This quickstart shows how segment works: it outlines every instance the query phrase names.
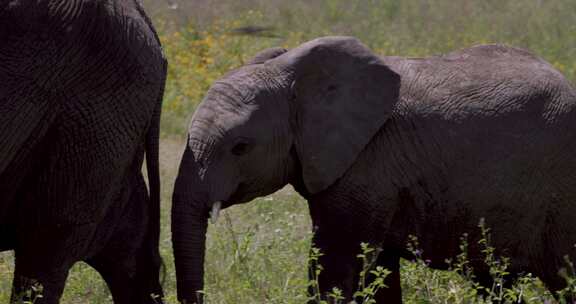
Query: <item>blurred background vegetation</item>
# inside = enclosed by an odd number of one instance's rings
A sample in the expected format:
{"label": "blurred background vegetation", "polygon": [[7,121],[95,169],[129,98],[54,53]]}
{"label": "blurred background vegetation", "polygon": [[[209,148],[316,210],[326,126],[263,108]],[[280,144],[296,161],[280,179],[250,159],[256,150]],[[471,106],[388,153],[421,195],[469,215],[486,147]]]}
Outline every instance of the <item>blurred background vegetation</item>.
{"label": "blurred background vegetation", "polygon": [[[167,275],[164,283],[167,303],[175,303],[175,279],[170,237],[170,204],[172,187],[182,149],[189,118],[212,82],[227,71],[241,65],[258,51],[271,46],[293,47],[312,38],[325,35],[351,35],[357,37],[379,54],[413,57],[436,55],[482,43],[500,43],[529,49],[550,62],[574,82],[576,75],[576,1],[572,0],[142,0],[160,35],[169,64],[169,74],[164,103],[162,123],[161,164],[163,203],[161,251],[166,263]],[[273,195],[256,200],[252,203],[225,209],[220,222],[209,227],[206,262],[206,294],[208,302],[237,304],[250,303],[305,303],[307,281],[307,260],[311,232],[307,204],[288,187]],[[545,291],[540,283],[528,274],[510,289],[495,286],[495,293],[486,298],[479,297],[477,286],[465,276],[456,275],[466,263],[465,254],[454,258],[456,268],[450,272],[429,271],[425,261],[402,264],[404,299],[406,303],[517,303],[521,296],[528,303],[553,303],[551,295]],[[71,272],[62,303],[112,303],[106,286],[96,273],[83,263],[78,263]],[[12,253],[0,253],[0,303],[8,303],[13,263]],[[497,275],[504,275],[501,265],[497,265]]]}
{"label": "blurred background vegetation", "polygon": [[[481,43],[501,43],[529,49],[550,62],[571,79],[576,79],[576,1],[567,0],[338,0],[143,0],[162,36],[166,53],[170,61],[170,75],[165,103],[166,108],[162,130],[167,134],[180,133],[189,115],[213,80],[232,68],[239,66],[259,50],[273,46],[292,47],[318,36],[331,35],[349,35],[357,37],[379,54],[416,57],[440,54]],[[250,31],[253,35],[239,35]]]}

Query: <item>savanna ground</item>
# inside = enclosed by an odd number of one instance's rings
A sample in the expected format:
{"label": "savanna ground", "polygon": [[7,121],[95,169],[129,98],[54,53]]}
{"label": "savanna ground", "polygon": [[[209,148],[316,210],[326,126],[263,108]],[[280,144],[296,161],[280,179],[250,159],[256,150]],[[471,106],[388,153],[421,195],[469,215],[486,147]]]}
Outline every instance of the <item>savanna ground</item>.
{"label": "savanna ground", "polygon": [[[500,43],[527,48],[549,61],[574,82],[576,75],[576,0],[330,0],[195,0],[149,0],[144,2],[158,29],[170,64],[162,121],[161,160],[163,211],[161,249],[166,265],[165,291],[167,303],[177,303],[175,293],[175,275],[171,250],[169,213],[172,187],[183,145],[187,121],[210,84],[225,72],[242,64],[258,51],[271,46],[292,47],[317,36],[330,35],[354,35],[380,54],[416,57],[439,54],[480,43]],[[206,295],[208,303],[304,303],[306,298],[308,254],[310,242],[310,223],[306,203],[289,189],[285,189],[246,205],[232,207],[224,211],[219,222],[209,227],[206,258]],[[457,276],[457,272],[466,273],[466,258],[464,254],[454,258],[454,270],[450,272],[431,271],[421,259],[415,263],[404,261],[402,266],[405,303],[516,303],[521,295],[527,303],[553,303],[552,297],[545,291],[540,283],[528,274],[509,290],[496,285],[488,298],[481,298],[475,285],[464,276]],[[84,263],[78,263],[71,271],[62,303],[112,303],[104,281]],[[0,253],[0,303],[8,303],[13,265],[12,252]],[[496,278],[505,273],[503,259],[497,258],[490,261]],[[240,35],[251,31],[254,35]],[[266,31],[256,31],[261,26]]]}

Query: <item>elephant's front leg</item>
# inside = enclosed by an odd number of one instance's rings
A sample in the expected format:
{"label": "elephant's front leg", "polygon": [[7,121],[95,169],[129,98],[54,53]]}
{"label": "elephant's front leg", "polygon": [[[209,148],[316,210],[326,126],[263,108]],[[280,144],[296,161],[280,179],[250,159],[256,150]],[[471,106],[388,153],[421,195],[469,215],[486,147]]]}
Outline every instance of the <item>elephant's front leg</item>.
{"label": "elephant's front leg", "polygon": [[[318,303],[320,299],[326,300],[330,303],[337,302],[328,294],[335,288],[340,289],[347,302],[352,300],[357,285],[360,266],[357,256],[359,252],[360,244],[344,241],[331,233],[325,233],[318,228],[313,238],[313,242],[312,246],[320,251],[320,255],[316,261],[311,258],[309,273],[310,281],[317,280],[318,285],[309,287],[309,291],[311,298],[310,303]],[[315,254],[312,249],[311,255]],[[320,270],[319,275],[317,270]]]}
{"label": "elephant's front leg", "polygon": [[402,302],[401,284],[400,277],[400,256],[397,251],[384,248],[377,258],[376,264],[392,272],[385,278],[384,283],[386,287],[379,290],[374,297],[375,303],[397,304],[401,304]]}

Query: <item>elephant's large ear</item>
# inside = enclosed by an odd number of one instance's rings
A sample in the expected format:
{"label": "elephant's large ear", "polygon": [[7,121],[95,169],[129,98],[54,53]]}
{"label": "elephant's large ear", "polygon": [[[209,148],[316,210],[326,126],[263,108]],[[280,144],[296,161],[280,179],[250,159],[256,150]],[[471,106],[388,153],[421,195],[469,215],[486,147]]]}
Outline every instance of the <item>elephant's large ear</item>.
{"label": "elephant's large ear", "polygon": [[379,129],[391,115],[392,109],[398,98],[400,85],[400,77],[386,66],[382,61],[357,39],[349,37],[325,37],[310,41],[269,62],[291,74],[294,80],[293,88],[296,118],[296,149],[302,165],[303,179],[308,191],[314,193],[324,190],[344,174]]}
{"label": "elephant's large ear", "polygon": [[267,60],[275,58],[287,52],[288,51],[284,48],[280,47],[273,47],[261,51],[258,53],[251,59],[246,63],[249,64],[260,64],[266,62]]}

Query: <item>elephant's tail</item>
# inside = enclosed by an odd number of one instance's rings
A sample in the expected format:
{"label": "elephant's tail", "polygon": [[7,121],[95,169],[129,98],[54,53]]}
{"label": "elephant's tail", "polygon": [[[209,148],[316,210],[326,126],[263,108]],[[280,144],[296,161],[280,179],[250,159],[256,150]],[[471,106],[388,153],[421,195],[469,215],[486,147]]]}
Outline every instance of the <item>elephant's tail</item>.
{"label": "elephant's tail", "polygon": [[[160,223],[161,211],[160,205],[161,201],[160,186],[159,157],[160,118],[161,117],[162,103],[166,78],[167,64],[166,60],[164,59],[162,74],[163,76],[161,83],[161,87],[150,124],[146,135],[145,144],[146,163],[147,167],[149,188],[149,195],[150,199],[149,204],[148,242],[147,243],[150,247],[147,252],[153,255],[152,258],[165,272],[165,268],[159,252],[160,228]],[[163,278],[159,279],[159,281],[163,281]]]}

